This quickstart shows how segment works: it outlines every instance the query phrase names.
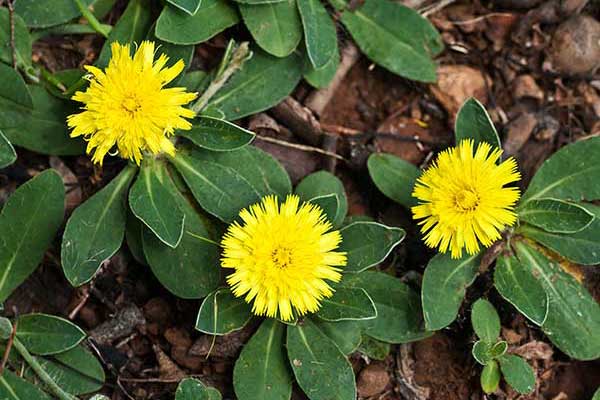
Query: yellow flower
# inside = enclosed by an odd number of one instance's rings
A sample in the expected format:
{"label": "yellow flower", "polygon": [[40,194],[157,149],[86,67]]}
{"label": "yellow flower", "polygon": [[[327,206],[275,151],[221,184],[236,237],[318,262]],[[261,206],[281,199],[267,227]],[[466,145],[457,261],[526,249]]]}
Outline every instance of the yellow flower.
{"label": "yellow flower", "polygon": [[145,151],[154,154],[164,152],[174,156],[175,149],[168,137],[177,129],[189,130],[192,124],[183,118],[194,118],[194,112],[181,106],[188,103],[196,97],[196,93],[187,93],[183,87],[162,88],[171,81],[185,68],[181,59],[171,67],[165,67],[169,57],[163,54],[154,62],[155,43],[147,41],[143,41],[132,58],[129,45],[111,44],[112,57],[107,68],[103,71],[93,66],[84,67],[91,73],[89,78],[90,84],[85,92],[76,92],[72,99],[85,104],[83,112],[67,117],[68,126],[73,129],[71,137],[83,136],[88,141],[87,154],[94,152],[92,160],[96,163],[102,164],[103,158],[115,145],[121,157],[135,161],[139,165]]}
{"label": "yellow flower", "polygon": [[264,197],[261,202],[241,211],[240,216],[242,224],[235,222],[231,224],[222,242],[224,253],[221,261],[222,267],[236,269],[226,278],[236,297],[245,296],[245,301],[253,305],[253,313],[260,316],[277,317],[284,321],[289,321],[298,316],[318,311],[322,299],[332,296],[333,290],[326,281],[339,282],[341,278],[340,268],[346,265],[346,253],[335,252],[342,239],[340,232],[332,229],[332,225],[319,207],[310,203],[299,204],[299,196],[289,195],[283,204],[279,205],[277,197],[273,196]]}
{"label": "yellow flower", "polygon": [[432,166],[426,170],[416,183],[413,194],[420,201],[419,205],[411,208],[415,219],[420,219],[421,231],[425,236],[425,243],[432,248],[438,247],[443,254],[449,249],[453,258],[460,258],[464,247],[469,255],[476,254],[480,249],[479,242],[487,248],[501,237],[501,232],[505,227],[513,225],[516,220],[514,207],[521,194],[517,188],[503,186],[521,179],[516,162],[512,157],[498,165],[497,163],[503,151],[486,143],[479,143],[474,155],[474,144],[472,140],[464,140],[456,147],[447,150],[438,155]]}

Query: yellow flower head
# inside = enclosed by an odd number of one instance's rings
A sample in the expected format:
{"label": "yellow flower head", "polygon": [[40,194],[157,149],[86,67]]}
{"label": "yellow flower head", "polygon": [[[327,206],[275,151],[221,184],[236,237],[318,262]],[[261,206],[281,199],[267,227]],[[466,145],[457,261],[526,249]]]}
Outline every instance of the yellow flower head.
{"label": "yellow flower head", "polygon": [[194,112],[181,106],[188,103],[196,97],[196,93],[187,93],[183,87],[162,88],[171,81],[184,69],[184,63],[181,59],[171,67],[165,67],[168,57],[164,54],[154,61],[155,46],[153,42],[143,41],[132,58],[129,45],[111,44],[112,57],[107,68],[103,71],[93,66],[84,67],[91,73],[89,78],[90,84],[85,92],[76,92],[72,99],[85,104],[83,112],[67,117],[68,126],[73,129],[71,137],[83,136],[88,141],[87,154],[94,152],[92,160],[102,165],[103,158],[115,145],[121,157],[135,161],[139,165],[145,151],[155,154],[162,152],[173,155],[175,151],[174,146],[168,138],[177,129],[187,130],[191,128],[191,123],[183,118],[194,118]]}
{"label": "yellow flower head", "polygon": [[284,321],[289,321],[298,316],[319,310],[321,299],[332,296],[333,290],[326,281],[339,282],[341,278],[340,268],[346,265],[346,253],[335,252],[342,239],[340,232],[332,229],[332,225],[318,206],[308,203],[300,205],[298,196],[289,195],[284,203],[280,205],[276,196],[266,196],[261,202],[239,212],[242,224],[235,222],[231,224],[222,242],[224,253],[221,261],[222,267],[236,269],[227,279],[233,293],[237,297],[245,296],[245,301],[253,305],[253,313],[260,316],[278,317]]}
{"label": "yellow flower head", "polygon": [[513,209],[521,194],[517,188],[503,186],[521,179],[516,162],[512,157],[500,164],[496,164],[503,151],[486,143],[480,143],[474,154],[474,144],[472,140],[464,140],[457,146],[440,153],[431,167],[427,169],[417,181],[412,195],[420,200],[420,204],[411,208],[415,219],[420,219],[421,231],[425,236],[425,243],[432,248],[438,247],[444,254],[449,248],[453,258],[460,258],[464,247],[469,255],[476,254],[480,249],[479,241],[487,248],[501,237],[501,231],[507,226],[513,225],[517,219]]}

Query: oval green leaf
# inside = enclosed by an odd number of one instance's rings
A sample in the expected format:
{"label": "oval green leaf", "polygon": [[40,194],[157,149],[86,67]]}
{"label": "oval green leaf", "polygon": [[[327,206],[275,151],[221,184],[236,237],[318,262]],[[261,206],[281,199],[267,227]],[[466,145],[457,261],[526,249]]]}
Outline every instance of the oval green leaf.
{"label": "oval green leaf", "polygon": [[409,208],[417,204],[416,199],[412,196],[412,192],[415,182],[420,175],[420,171],[417,167],[410,163],[390,154],[378,153],[374,153],[369,158],[367,164],[369,173],[375,185],[384,195],[398,203]]}
{"label": "oval green leaf", "polygon": [[266,318],[252,337],[244,346],[235,364],[233,375],[233,383],[236,395],[239,400],[252,400],[256,399],[267,400],[290,400],[292,388],[292,380],[288,368],[284,347],[285,325],[272,318]]}
{"label": "oval green leaf", "polygon": [[498,358],[503,377],[508,384],[519,393],[524,394],[528,394],[534,391],[536,375],[530,365],[522,358],[518,356],[510,354],[506,354]]}
{"label": "oval green leaf", "polygon": [[162,184],[157,175],[156,170],[159,166],[154,162],[152,158],[146,158],[142,164],[140,172],[136,180],[130,189],[128,198],[130,208],[134,215],[139,219],[164,243],[168,246],[173,248],[177,247],[183,235],[184,221],[185,215],[179,207],[172,191]]}
{"label": "oval green leaf", "polygon": [[473,305],[471,315],[471,320],[473,328],[479,338],[490,343],[495,343],[499,335],[500,335],[501,327],[499,315],[493,305],[487,300],[482,298],[476,301]]}
{"label": "oval green leaf", "polygon": [[86,336],[85,332],[72,323],[62,318],[45,314],[26,314],[17,318],[16,326],[17,324],[16,336],[27,349],[31,353],[39,355],[50,355],[64,352],[71,349],[79,344]]}
{"label": "oval green leaf", "polygon": [[131,165],[126,168],[106,186],[83,203],[73,212],[66,225],[61,247],[61,257],[63,270],[68,281],[74,286],[79,286],[91,280],[103,262],[115,254],[120,247],[124,237],[126,221],[126,201],[128,189],[137,169]]}
{"label": "oval green leaf", "polygon": [[302,77],[302,63],[298,55],[292,54],[285,58],[277,58],[260,51],[254,51],[254,55],[249,61],[245,62],[243,68],[235,74],[211,100],[210,105],[219,109],[223,112],[228,120],[234,120],[266,110],[279,103],[292,92]]}
{"label": "oval green leaf", "polygon": [[287,326],[287,349],[289,361],[297,381],[302,390],[313,400],[356,400],[356,387],[353,370],[348,360],[335,343],[316,326],[309,318],[294,326]]}
{"label": "oval green leaf", "polygon": [[214,388],[205,386],[201,381],[193,378],[185,378],[179,382],[175,395],[175,400],[221,400],[222,398],[220,393]]}
{"label": "oval green leaf", "polygon": [[321,309],[315,314],[323,320],[331,322],[349,320],[369,320],[377,317],[377,311],[372,300],[366,291],[361,288],[351,288],[337,287],[332,297],[321,299]]}
{"label": "oval green leaf", "polygon": [[239,9],[246,26],[259,46],[268,53],[278,57],[285,57],[291,54],[296,48],[302,37],[302,27],[298,10],[296,4],[296,0],[284,0],[276,3],[256,4],[251,5],[239,4]]}
{"label": "oval green leaf", "polygon": [[438,254],[431,259],[428,264],[423,276],[421,297],[425,323],[428,330],[439,330],[449,325],[455,320],[465,295],[466,290],[474,281],[478,274],[480,258],[476,255],[472,256],[467,255],[459,259],[454,259],[448,254]]}
{"label": "oval green leaf", "polygon": [[340,8],[345,8],[341,16],[341,20],[365,55],[378,64],[396,74],[412,80],[427,82],[436,82],[436,65],[431,57],[439,53],[443,48],[441,37],[429,21],[413,10],[398,3],[387,0],[366,0],[363,5],[350,11],[347,0],[330,0],[331,3]]}
{"label": "oval green leaf", "polygon": [[340,57],[339,50],[336,44],[336,50],[330,60],[320,69],[316,69],[310,64],[310,60],[308,60],[308,56],[306,56],[303,77],[309,84],[318,89],[327,87],[333,79],[336,73],[340,63]]}
{"label": "oval green leaf", "polygon": [[337,35],[335,25],[331,17],[322,3],[318,0],[299,0],[297,4],[301,19],[304,32],[304,36],[308,58],[315,69],[323,68],[333,58],[335,53],[338,52]]}
{"label": "oval green leaf", "polygon": [[191,130],[178,130],[177,135],[184,137],[196,145],[208,150],[217,151],[229,151],[238,149],[247,145],[254,139],[255,134],[252,132],[227,121],[210,117],[202,116],[195,119]]}
{"label": "oval green leaf", "polygon": [[348,209],[348,203],[343,184],[336,176],[326,171],[319,171],[305,177],[297,186],[295,191],[302,201],[309,201],[314,198],[332,194],[336,194],[339,201],[339,205],[337,213],[334,219],[331,220],[332,224],[336,227],[340,226],[346,216]]}
{"label": "oval green leaf", "polygon": [[345,287],[356,287],[365,289],[373,301],[377,310],[377,318],[360,322],[365,329],[365,333],[374,338],[389,343],[404,343],[422,339],[432,334],[423,330],[422,314],[418,295],[399,279],[380,272],[369,271],[358,274],[345,275],[341,283]]}
{"label": "oval green leaf", "polygon": [[525,316],[536,324],[541,326],[544,322],[548,309],[548,299],[545,290],[537,278],[532,275],[530,269],[523,265],[515,256],[502,256],[497,260],[494,275],[494,284],[499,293]]}
{"label": "oval green leaf", "polygon": [[561,200],[553,199],[541,199],[537,200],[531,200],[518,209],[518,213],[519,219],[544,230],[548,232],[559,233],[573,233],[578,232],[588,227],[594,219],[594,215],[579,205]]}
{"label": "oval green leaf", "polygon": [[346,355],[348,355],[357,350],[360,344],[361,346],[362,334],[362,327],[359,321],[342,321],[330,322],[315,318],[312,320],[319,329],[332,340],[336,343],[340,350]]}
{"label": "oval green leaf", "polygon": [[229,289],[222,288],[215,291],[205,298],[198,313],[196,324],[196,329],[204,333],[212,335],[224,335],[242,329],[252,318],[251,306],[242,299],[234,296]]}
{"label": "oval green leaf", "polygon": [[486,364],[482,371],[480,379],[481,386],[484,392],[488,394],[495,392],[498,388],[501,376],[500,369],[498,364],[494,359],[492,361]]}
{"label": "oval green leaf", "polygon": [[524,204],[532,200],[544,198],[554,198],[578,202],[584,200],[590,201],[600,199],[600,187],[597,183],[600,179],[600,163],[596,162],[600,155],[600,136],[569,144],[558,151],[543,163],[533,178],[520,203]]}
{"label": "oval green leaf", "polygon": [[12,292],[18,286],[35,270],[52,241],[63,221],[65,194],[63,182],[55,170],[46,170],[18,188],[10,197],[4,206],[0,215],[0,302],[4,302]]}
{"label": "oval green leaf", "polygon": [[473,139],[476,148],[479,143],[486,142],[496,148],[501,148],[500,140],[496,130],[484,106],[476,98],[469,98],[461,107],[457,114],[455,125],[455,139],[457,146],[462,140]]}
{"label": "oval green leaf", "polygon": [[206,41],[226,29],[238,23],[239,19],[237,12],[226,0],[204,0],[194,15],[190,15],[185,12],[172,7],[165,7],[157,20],[155,33],[158,38],[171,43],[188,45],[200,43]]}
{"label": "oval green leaf", "polygon": [[382,262],[391,252],[397,245],[401,243],[405,236],[405,232],[402,228],[389,227],[375,222],[359,221],[346,226],[341,229],[342,242],[338,250],[346,252],[347,256],[347,264],[344,268],[344,272],[358,273],[366,270]]}
{"label": "oval green leaf", "polygon": [[[29,27],[37,28],[41,28],[58,25],[69,21],[81,15],[81,13],[76,4],[73,0],[46,0],[42,1],[36,0],[17,0],[14,6],[16,13],[20,15]],[[84,5],[88,6],[95,0],[81,0]]]}

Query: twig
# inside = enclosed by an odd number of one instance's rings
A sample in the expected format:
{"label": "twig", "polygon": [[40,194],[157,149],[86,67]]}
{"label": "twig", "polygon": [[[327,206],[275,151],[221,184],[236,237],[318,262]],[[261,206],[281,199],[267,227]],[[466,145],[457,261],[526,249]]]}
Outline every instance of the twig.
{"label": "twig", "polygon": [[304,106],[292,97],[288,97],[271,109],[270,112],[277,120],[287,127],[296,135],[311,145],[316,146],[320,144],[322,139],[323,133],[319,122],[310,109]]}
{"label": "twig", "polygon": [[14,11],[13,0],[7,0],[7,4],[9,12],[10,35],[10,42],[12,61],[12,65],[15,70],[17,67],[16,51],[15,38],[15,32]]}
{"label": "twig", "polygon": [[318,153],[324,155],[343,161],[347,161],[346,159],[338,154],[327,151],[316,147],[294,143],[289,142],[265,136],[261,136],[258,135],[255,137],[259,140],[276,144],[286,147],[297,149],[303,151]]}
{"label": "twig", "polygon": [[97,32],[106,38],[107,38],[110,31],[105,25],[101,24],[87,6],[83,4],[81,0],[73,0],[84,18],[88,21],[89,25]]}
{"label": "twig", "polygon": [[0,366],[0,376],[2,376],[5,367],[9,357],[12,348],[16,333],[17,327],[17,322],[15,319],[14,325],[13,323],[11,334],[7,342]]}
{"label": "twig", "polygon": [[420,10],[419,11],[423,17],[426,17],[437,12],[441,10],[447,6],[455,2],[455,0],[442,0],[437,3],[438,4],[433,4]]}
{"label": "twig", "polygon": [[24,345],[20,342],[18,338],[14,337],[13,344],[16,350],[48,388],[48,390],[60,400],[78,400],[74,396],[64,391],[52,378],[29,352]]}
{"label": "twig", "polygon": [[251,56],[248,42],[243,42],[235,49],[227,66],[222,72],[218,73],[214,80],[209,85],[202,95],[191,108],[196,114],[200,113],[207,105],[210,99],[220,90],[233,74],[243,66],[244,62],[248,60]]}

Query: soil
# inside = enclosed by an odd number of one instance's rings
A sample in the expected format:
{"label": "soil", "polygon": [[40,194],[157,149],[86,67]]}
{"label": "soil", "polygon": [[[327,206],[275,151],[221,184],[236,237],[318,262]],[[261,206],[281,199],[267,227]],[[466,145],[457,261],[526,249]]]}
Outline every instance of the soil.
{"label": "soil", "polygon": [[[341,155],[346,161],[338,161],[329,156],[258,141],[258,145],[282,161],[295,182],[317,168],[326,168],[340,176],[348,192],[350,214],[366,214],[392,225],[402,226],[408,231],[407,240],[390,259],[389,268],[416,287],[431,252],[423,246],[408,212],[384,197],[371,183],[365,165],[368,154],[384,150],[422,167],[427,164],[434,152],[452,143],[454,117],[459,104],[473,95],[486,105],[511,154],[517,158],[526,184],[542,161],[563,145],[586,136],[600,135],[600,76],[594,71],[554,69],[550,46],[558,27],[576,13],[599,17],[600,3],[562,0],[534,1],[453,1],[428,16],[442,33],[447,48],[437,60],[442,66],[438,85],[414,83],[389,73],[361,56],[345,75],[318,119],[329,140],[319,140],[325,149]],[[240,348],[256,328],[254,324],[235,334],[213,340],[193,329],[199,302],[179,299],[168,293],[125,247],[107,263],[91,284],[74,290],[64,278],[59,264],[60,242],[58,238],[37,271],[13,294],[4,307],[10,313],[45,312],[69,316],[88,331],[107,371],[107,383],[103,392],[113,399],[171,399],[179,378],[192,374],[221,390],[225,398],[234,398],[231,381],[232,367]],[[571,361],[494,292],[488,278],[482,277],[470,288],[457,321],[431,338],[413,344],[393,346],[390,355],[381,363],[355,354],[352,359],[362,392],[369,399],[421,400],[512,399],[589,400],[600,381],[600,361]],[[533,395],[520,396],[504,386],[495,394],[487,397],[478,389],[480,368],[469,355],[474,337],[465,311],[482,293],[487,295],[501,311],[504,337],[510,344],[510,351],[522,352],[535,368],[539,383]],[[94,36],[56,37],[35,44],[34,54],[51,72],[93,62],[102,43]],[[61,173],[74,181],[69,197],[71,209],[97,191],[119,171],[124,162],[108,159],[103,169],[94,168],[87,157],[64,157]],[[0,204],[19,185],[51,164],[48,158],[18,148],[18,162],[0,173]],[[307,143],[271,111],[237,122],[255,127],[258,134],[300,143]],[[228,36],[246,34],[235,28],[197,47],[194,68],[215,65],[219,60]],[[596,298],[600,300],[600,274],[592,267],[583,268],[584,283]],[[313,89],[302,83],[292,96],[303,105]],[[120,1],[107,19],[114,22],[124,7]],[[348,35],[339,24],[343,47],[352,45]],[[295,389],[293,399],[305,399],[300,391]],[[410,1],[424,6],[429,2]]]}

